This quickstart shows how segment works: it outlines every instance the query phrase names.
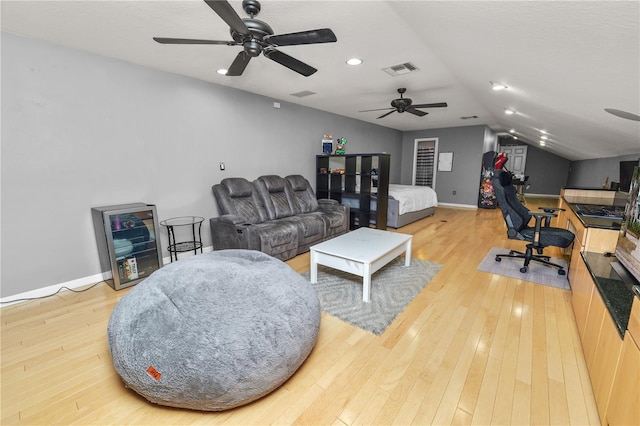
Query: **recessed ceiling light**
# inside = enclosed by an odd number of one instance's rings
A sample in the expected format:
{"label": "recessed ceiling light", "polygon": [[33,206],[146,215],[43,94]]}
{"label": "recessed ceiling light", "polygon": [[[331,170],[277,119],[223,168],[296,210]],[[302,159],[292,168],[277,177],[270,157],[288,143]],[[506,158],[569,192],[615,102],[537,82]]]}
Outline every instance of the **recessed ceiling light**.
{"label": "recessed ceiling light", "polygon": [[539,142],[541,146],[546,146],[546,142],[544,140],[540,140]]}
{"label": "recessed ceiling light", "polygon": [[516,136],[512,136],[513,139],[516,140],[519,138]]}
{"label": "recessed ceiling light", "polygon": [[363,63],[363,60],[358,58],[351,58],[346,61],[346,62],[348,65],[352,65],[353,66],[359,65]]}
{"label": "recessed ceiling light", "polygon": [[492,84],[492,89],[496,91],[503,90],[509,88],[505,84],[497,82],[490,81],[491,86]]}
{"label": "recessed ceiling light", "polygon": [[510,129],[509,132],[513,134],[514,133],[516,133],[516,130],[514,129]]}
{"label": "recessed ceiling light", "polygon": [[544,135],[543,134],[540,138],[540,139],[545,140],[549,139],[548,138],[548,136]]}
{"label": "recessed ceiling light", "polygon": [[505,114],[510,115],[512,115],[516,113],[514,110],[510,109],[506,108],[508,109],[505,109]]}
{"label": "recessed ceiling light", "polygon": [[226,75],[228,71],[227,69],[221,68],[222,69],[218,69],[216,72],[221,75]]}
{"label": "recessed ceiling light", "polygon": [[545,134],[549,133],[546,131],[548,130],[543,129],[540,129],[540,133]]}

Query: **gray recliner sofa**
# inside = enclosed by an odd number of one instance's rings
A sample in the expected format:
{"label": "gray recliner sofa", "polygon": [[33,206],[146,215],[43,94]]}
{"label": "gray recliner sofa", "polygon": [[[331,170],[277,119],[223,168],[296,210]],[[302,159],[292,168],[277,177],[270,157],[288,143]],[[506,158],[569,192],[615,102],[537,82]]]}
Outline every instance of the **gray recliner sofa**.
{"label": "gray recliner sofa", "polygon": [[274,175],[260,177],[253,182],[240,178],[227,178],[212,187],[219,209],[220,216],[209,219],[214,250],[225,249],[248,249],[257,250],[283,260],[289,259],[307,251],[313,245],[344,233],[349,230],[349,207],[338,204],[335,200],[317,200],[315,195],[308,181],[300,175],[292,175],[285,178]]}

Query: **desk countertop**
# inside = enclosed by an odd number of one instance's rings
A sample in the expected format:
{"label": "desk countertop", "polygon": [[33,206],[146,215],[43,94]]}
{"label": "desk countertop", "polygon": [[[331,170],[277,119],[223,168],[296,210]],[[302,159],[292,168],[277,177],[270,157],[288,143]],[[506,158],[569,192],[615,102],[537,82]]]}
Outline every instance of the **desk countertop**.
{"label": "desk countertop", "polygon": [[603,301],[616,326],[621,338],[623,337],[628,325],[632,304],[635,296],[629,284],[624,283],[612,266],[613,263],[617,263],[615,256],[606,256],[600,253],[584,252],[581,254],[585,262]]}
{"label": "desk countertop", "polygon": [[621,228],[622,218],[608,217],[607,216],[597,217],[584,215],[582,211],[578,206],[580,205],[610,207],[624,207],[626,204],[626,200],[618,199],[612,199],[589,197],[563,196],[563,198],[569,207],[585,227],[600,228],[605,229],[618,230]]}

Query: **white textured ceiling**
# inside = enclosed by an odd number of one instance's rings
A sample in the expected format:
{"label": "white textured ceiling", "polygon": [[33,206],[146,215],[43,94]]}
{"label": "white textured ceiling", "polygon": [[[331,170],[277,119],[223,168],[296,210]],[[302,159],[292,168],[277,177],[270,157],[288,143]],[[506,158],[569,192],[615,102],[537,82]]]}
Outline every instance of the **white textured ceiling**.
{"label": "white textured ceiling", "polygon": [[[1,1],[2,30],[219,84],[405,131],[469,125],[486,124],[496,132],[517,131],[521,139],[537,144],[541,128],[550,132],[546,150],[571,160],[609,157],[640,153],[640,122],[623,119],[605,112],[603,108],[614,108],[640,115],[640,1],[276,1],[264,0],[258,18],[270,24],[276,34],[328,27],[337,35],[338,43],[284,47],[280,50],[320,70],[307,79],[261,56],[252,60],[242,77],[227,77],[216,74],[215,69],[228,67],[241,48],[221,45],[161,45],[153,41],[152,36],[230,40],[228,26],[202,1]],[[368,109],[388,107],[400,87],[407,87],[407,96],[417,103],[448,102],[448,108],[429,109],[426,117],[394,113],[378,121],[379,112],[357,112]],[[381,69],[406,62],[412,62],[420,71],[392,78]],[[504,82],[510,89],[498,92],[491,91],[489,80]],[[358,68],[345,65],[345,60],[356,55],[365,61]],[[229,1],[241,17],[246,17],[239,1]],[[317,93],[300,99],[290,94],[308,90]],[[518,111],[510,117],[504,114],[505,107]],[[478,119],[460,120],[464,116],[474,116]]]}

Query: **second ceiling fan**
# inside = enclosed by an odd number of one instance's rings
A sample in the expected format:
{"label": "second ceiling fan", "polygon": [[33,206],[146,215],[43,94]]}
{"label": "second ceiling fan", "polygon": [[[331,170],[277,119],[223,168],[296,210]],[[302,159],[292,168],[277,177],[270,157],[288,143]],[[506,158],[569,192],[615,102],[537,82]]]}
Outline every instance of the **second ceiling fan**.
{"label": "second ceiling fan", "polygon": [[420,117],[429,114],[416,108],[431,108],[446,107],[448,106],[446,102],[423,104],[413,104],[412,99],[403,97],[403,95],[406,91],[406,88],[400,88],[397,90],[401,97],[391,101],[391,108],[385,108],[365,110],[358,112],[364,112],[388,110],[390,111],[376,118],[379,119],[385,117],[395,112],[402,113],[407,112]]}
{"label": "second ceiling fan", "polygon": [[306,77],[315,73],[317,69],[280,51],[275,47],[298,45],[337,42],[336,37],[332,30],[327,28],[285,34],[275,35],[273,29],[266,23],[254,18],[262,10],[258,0],[244,0],[241,5],[250,18],[240,18],[231,5],[225,0],[205,0],[206,4],[229,25],[232,41],[153,37],[155,41],[162,44],[203,44],[237,46],[242,45],[243,49],[236,57],[226,73],[227,76],[241,76],[252,57],[257,57],[261,53],[268,58]]}

